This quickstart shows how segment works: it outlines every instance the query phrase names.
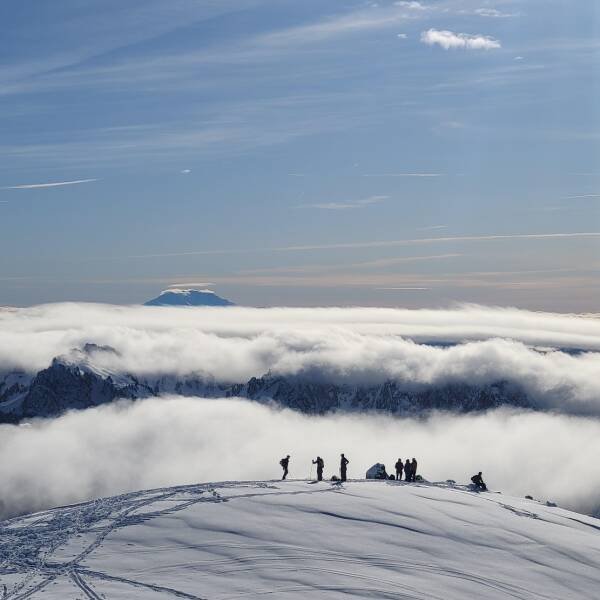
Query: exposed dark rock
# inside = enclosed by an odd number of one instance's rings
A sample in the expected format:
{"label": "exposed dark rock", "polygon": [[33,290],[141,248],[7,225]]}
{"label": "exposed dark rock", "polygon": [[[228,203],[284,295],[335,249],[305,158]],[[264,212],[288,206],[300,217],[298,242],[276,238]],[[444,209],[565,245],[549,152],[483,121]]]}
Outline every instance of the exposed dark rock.
{"label": "exposed dark rock", "polygon": [[246,383],[222,384],[200,378],[168,376],[141,378],[130,375],[109,376],[96,372],[85,362],[76,364],[56,358],[50,366],[33,377],[7,385],[0,380],[0,422],[13,422],[28,418],[56,416],[73,409],[83,409],[121,399],[135,399],[172,393],[182,395],[214,398],[221,397],[241,397],[264,403],[274,403],[306,414],[324,414],[336,411],[379,412],[400,415],[420,416],[434,410],[459,413],[483,411],[501,406],[534,407],[533,403],[522,388],[510,382],[503,381],[482,385],[472,385],[465,382],[449,383],[442,385],[418,385],[389,380],[380,384],[358,385],[342,384],[320,380],[316,382],[304,376],[284,376],[268,375],[252,378]]}

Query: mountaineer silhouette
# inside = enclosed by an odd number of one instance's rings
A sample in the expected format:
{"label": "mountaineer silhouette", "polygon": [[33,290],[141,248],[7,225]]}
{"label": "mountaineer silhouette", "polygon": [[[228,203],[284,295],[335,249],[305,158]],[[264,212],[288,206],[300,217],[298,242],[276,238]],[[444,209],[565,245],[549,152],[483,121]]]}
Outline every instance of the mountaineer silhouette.
{"label": "mountaineer silhouette", "polygon": [[487,491],[487,486],[483,480],[482,476],[482,472],[479,472],[479,473],[471,477],[471,480],[477,491]]}
{"label": "mountaineer silhouette", "polygon": [[345,482],[347,478],[347,465],[348,465],[350,461],[345,457],[344,453],[341,454],[340,465],[340,477],[342,482]]}
{"label": "mountaineer silhouette", "polygon": [[398,459],[395,465],[395,472],[396,472],[395,476],[398,481],[402,479],[403,467],[403,463],[401,458],[398,458]]}
{"label": "mountaineer silhouette", "polygon": [[317,465],[317,480],[322,482],[323,478],[324,460],[319,456],[317,456],[316,460],[313,460],[312,463]]}

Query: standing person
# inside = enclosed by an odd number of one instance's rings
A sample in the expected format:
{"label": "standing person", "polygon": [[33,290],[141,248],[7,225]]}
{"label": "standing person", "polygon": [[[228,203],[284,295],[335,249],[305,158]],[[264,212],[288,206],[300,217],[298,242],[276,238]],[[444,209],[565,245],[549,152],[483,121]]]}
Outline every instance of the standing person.
{"label": "standing person", "polygon": [[397,463],[396,461],[395,467],[396,475],[395,473],[396,480],[400,481],[402,478],[403,467],[403,463],[401,458],[398,458]]}
{"label": "standing person", "polygon": [[413,456],[411,466],[411,481],[414,482],[416,481],[417,469],[417,462],[415,458]]}
{"label": "standing person", "polygon": [[345,457],[344,453],[341,454],[340,467],[340,476],[342,482],[345,482],[347,478],[347,465],[348,465],[350,461]]}
{"label": "standing person", "polygon": [[406,461],[404,467],[405,481],[410,482],[411,480],[411,472],[412,466],[409,459],[406,459]]}
{"label": "standing person", "polygon": [[317,480],[322,482],[323,478],[324,460],[319,456],[317,456],[316,460],[313,460],[312,463],[317,465]]}
{"label": "standing person", "polygon": [[288,455],[280,460],[280,464],[283,469],[283,473],[282,480],[285,480],[288,474],[288,469],[290,457],[290,455]]}

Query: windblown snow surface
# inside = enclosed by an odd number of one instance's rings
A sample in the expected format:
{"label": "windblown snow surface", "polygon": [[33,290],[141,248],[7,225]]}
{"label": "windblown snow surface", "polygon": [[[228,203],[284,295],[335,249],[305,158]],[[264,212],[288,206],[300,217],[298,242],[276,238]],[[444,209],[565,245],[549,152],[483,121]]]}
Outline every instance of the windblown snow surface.
{"label": "windblown snow surface", "polygon": [[12,600],[178,598],[217,600],[240,598],[322,599],[361,598],[442,600],[488,599],[555,600],[597,599],[600,586],[600,526],[595,519],[533,501],[489,493],[478,494],[452,484],[380,482],[316,483],[297,481],[205,484],[143,491],[52,510],[0,523],[0,591],[6,585],[5,597]]}

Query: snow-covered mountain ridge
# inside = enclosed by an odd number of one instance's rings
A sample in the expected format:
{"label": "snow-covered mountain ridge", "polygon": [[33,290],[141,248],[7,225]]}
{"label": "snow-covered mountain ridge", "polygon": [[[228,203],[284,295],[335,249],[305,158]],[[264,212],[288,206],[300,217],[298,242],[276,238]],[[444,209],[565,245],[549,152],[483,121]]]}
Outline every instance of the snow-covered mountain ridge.
{"label": "snow-covered mountain ridge", "polygon": [[490,493],[474,493],[459,485],[353,481],[343,484],[296,482],[235,482],[184,486],[130,493],[0,522],[0,589],[6,585],[6,599],[87,599],[186,598],[193,600],[272,597],[298,599],[310,596],[331,600],[351,597],[426,600],[463,600],[467,598],[539,600],[595,600],[600,583],[600,527],[598,520],[534,501]]}
{"label": "snow-covered mountain ridge", "polygon": [[[134,399],[171,394],[209,398],[240,397],[259,402],[271,402],[309,414],[323,414],[334,411],[380,411],[400,415],[418,415],[433,410],[460,412],[480,411],[505,406],[537,408],[536,404],[518,384],[507,381],[499,381],[477,386],[466,382],[449,383],[439,386],[416,385],[400,381],[390,380],[375,384],[344,384],[313,376],[292,376],[265,374],[240,383],[226,384],[196,376],[163,375],[154,377],[110,372],[96,366],[90,358],[89,348],[98,349],[90,343],[85,349],[75,351],[68,356],[54,359],[49,367],[31,376],[21,372],[12,372],[0,378],[0,422],[16,422],[28,418],[57,416],[70,409],[83,409],[107,403],[121,398]],[[102,352],[115,352],[105,348]]]}
{"label": "snow-covered mountain ridge", "polygon": [[600,323],[595,319],[505,309],[467,306],[453,310],[347,309],[314,309],[219,307],[144,307],[74,304],[62,304],[0,311],[0,419],[13,422],[27,417],[56,415],[70,408],[81,408],[109,402],[116,398],[139,398],[167,393],[213,397],[240,396],[261,401],[274,401],[301,411],[319,414],[336,410],[378,410],[398,414],[419,414],[431,408],[465,412],[507,405],[600,418]]}

